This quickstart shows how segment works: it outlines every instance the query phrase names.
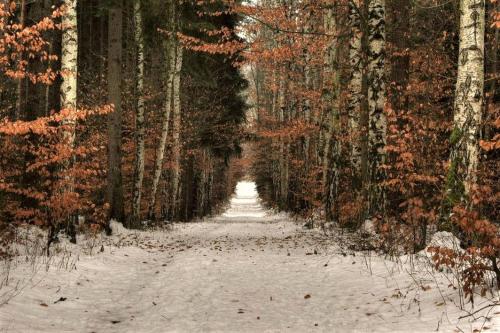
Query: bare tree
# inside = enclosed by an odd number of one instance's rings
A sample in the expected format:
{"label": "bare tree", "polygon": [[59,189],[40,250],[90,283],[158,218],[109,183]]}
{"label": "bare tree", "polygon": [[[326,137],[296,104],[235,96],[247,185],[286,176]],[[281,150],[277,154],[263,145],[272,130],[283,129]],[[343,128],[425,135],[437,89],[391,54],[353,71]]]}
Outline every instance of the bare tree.
{"label": "bare tree", "polygon": [[110,206],[110,218],[122,221],[124,216],[123,189],[122,183],[121,160],[122,120],[121,92],[122,82],[122,75],[121,71],[122,61],[122,17],[123,17],[121,1],[117,1],[109,8],[108,37],[108,101],[114,107],[114,111],[109,115],[108,124],[108,164],[107,187],[107,201]]}
{"label": "bare tree", "polygon": [[136,124],[135,140],[136,148],[134,171],[134,181],[131,224],[136,224],[140,219],[140,214],[142,191],[142,186],[144,175],[145,134],[145,123],[144,85],[144,70],[145,66],[144,49],[144,42],[142,20],[142,12],[141,0],[136,0],[134,4],[135,40],[137,53],[136,58],[137,64],[136,71],[136,91],[137,95],[136,114],[135,120]]}

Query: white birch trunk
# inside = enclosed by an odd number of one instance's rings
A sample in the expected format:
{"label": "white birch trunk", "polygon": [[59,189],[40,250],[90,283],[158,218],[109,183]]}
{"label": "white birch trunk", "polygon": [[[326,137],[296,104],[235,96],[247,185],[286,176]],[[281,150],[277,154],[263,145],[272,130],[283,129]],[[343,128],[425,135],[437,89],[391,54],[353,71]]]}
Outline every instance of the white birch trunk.
{"label": "white birch trunk", "polygon": [[[62,22],[64,28],[62,34],[61,68],[62,74],[62,82],[60,87],[61,109],[72,113],[62,122],[63,130],[63,139],[70,151],[74,148],[76,135],[75,130],[76,123],[75,118],[76,114],[77,102],[78,48],[77,14],[76,10],[77,0],[65,0],[64,5],[65,10]],[[73,191],[73,176],[64,175],[67,185],[66,191]],[[71,165],[72,157],[63,163],[63,170],[68,171]]]}
{"label": "white birch trunk", "polygon": [[181,147],[180,135],[181,131],[181,110],[180,87],[180,82],[183,59],[183,50],[181,46],[177,45],[176,59],[174,75],[173,96],[173,129],[172,127],[173,141],[172,151],[173,157],[172,184],[171,213],[173,218],[175,218],[177,209],[179,186],[180,181]]}
{"label": "white birch trunk", "polygon": [[[60,89],[61,97],[61,108],[65,110],[71,110],[71,112],[76,112],[77,102],[77,87],[78,57],[78,42],[77,19],[77,14],[76,10],[77,4],[77,0],[65,0],[64,5],[65,11],[62,20],[63,27],[62,40],[61,65],[61,70],[63,74],[63,78]],[[75,124],[74,117],[70,117],[65,123],[68,127],[66,131],[65,138],[69,146],[73,147],[75,138],[74,133],[74,128]]]}
{"label": "white birch trunk", "polygon": [[[64,14],[62,18],[63,29],[62,34],[61,67],[62,77],[62,81],[60,89],[61,105],[61,109],[71,113],[62,122],[62,140],[71,153],[70,157],[64,160],[61,167],[62,175],[65,182],[61,190],[61,194],[74,192],[74,179],[70,169],[74,160],[72,153],[75,143],[76,131],[77,93],[78,57],[78,42],[77,19],[77,0],[64,0]],[[66,230],[71,238],[71,242],[76,243],[74,216],[60,216],[66,220]],[[51,242],[51,236],[49,242]]]}
{"label": "white birch trunk", "polygon": [[[150,199],[148,211],[148,218],[154,218],[154,214],[156,202],[156,197],[159,183],[162,173],[166,143],[169,130],[170,117],[172,108],[172,91],[174,79],[175,64],[176,60],[175,51],[175,38],[172,34],[164,43],[166,63],[166,68],[165,72],[166,80],[165,102],[162,123],[161,135],[156,152],[156,158]],[[172,2],[169,20],[169,27],[173,33],[174,30],[175,18],[175,4]]]}
{"label": "white birch trunk", "polygon": [[134,36],[137,50],[136,60],[137,58],[136,91],[137,96],[136,115],[136,130],[135,137],[136,151],[134,173],[134,183],[132,209],[132,217],[135,224],[140,218],[140,211],[142,191],[142,186],[144,174],[144,152],[145,148],[144,105],[144,68],[145,68],[143,28],[142,23],[141,0],[136,0],[134,6],[135,32]]}
{"label": "white birch trunk", "polygon": [[476,181],[476,174],[479,161],[479,133],[482,113],[484,94],[484,46],[485,24],[485,5],[483,0],[460,0],[460,34],[458,68],[455,96],[454,111],[454,127],[450,141],[452,146],[451,155],[451,163],[448,180],[449,199],[454,203],[466,198]]}
{"label": "white birch trunk", "polygon": [[385,162],[386,130],[387,126],[386,116],[384,112],[384,107],[386,99],[386,94],[385,56],[386,52],[385,47],[385,41],[386,37],[385,28],[385,0],[371,0],[368,7],[369,41],[368,82],[369,129],[369,143],[368,154],[370,182],[369,185],[369,202],[370,212],[374,213],[383,211],[384,201],[384,196],[382,184],[385,173],[381,167]]}
{"label": "white birch trunk", "polygon": [[349,2],[349,22],[351,33],[349,43],[349,53],[350,75],[348,87],[349,96],[348,97],[348,118],[349,132],[352,137],[351,146],[351,154],[350,158],[353,171],[358,177],[361,172],[361,143],[360,138],[362,134],[360,123],[361,117],[361,103],[363,96],[362,90],[363,68],[362,45],[362,34],[360,12],[360,0],[354,0]]}

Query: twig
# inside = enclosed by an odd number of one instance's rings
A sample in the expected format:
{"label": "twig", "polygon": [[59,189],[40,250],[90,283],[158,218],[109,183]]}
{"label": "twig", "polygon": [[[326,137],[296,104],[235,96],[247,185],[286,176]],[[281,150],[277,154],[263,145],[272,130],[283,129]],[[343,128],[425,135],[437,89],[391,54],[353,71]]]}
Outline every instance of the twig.
{"label": "twig", "polygon": [[492,308],[500,305],[500,302],[497,302],[490,304],[479,309],[473,312],[463,316],[459,317],[459,319],[467,318],[468,317],[473,316],[479,312],[483,310],[488,308]]}

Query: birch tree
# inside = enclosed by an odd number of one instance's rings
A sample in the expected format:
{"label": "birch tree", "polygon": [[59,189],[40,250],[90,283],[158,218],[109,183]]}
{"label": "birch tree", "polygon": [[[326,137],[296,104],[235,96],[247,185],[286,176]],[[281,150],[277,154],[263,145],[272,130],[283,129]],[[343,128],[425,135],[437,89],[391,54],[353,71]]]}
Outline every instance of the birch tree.
{"label": "birch tree", "polygon": [[136,59],[137,63],[136,84],[137,103],[136,108],[136,125],[135,140],[136,148],[134,172],[134,183],[132,209],[132,223],[136,223],[140,218],[140,208],[142,192],[142,186],[144,174],[144,160],[145,138],[144,114],[145,110],[144,99],[144,69],[145,65],[144,52],[144,43],[141,7],[141,0],[136,0],[134,4],[135,34],[134,34],[137,52]]}
{"label": "birch tree", "polygon": [[178,199],[179,185],[180,181],[181,147],[180,132],[181,134],[181,110],[180,87],[180,83],[183,55],[183,50],[179,43],[176,43],[176,58],[174,71],[173,98],[173,126],[172,130],[173,140],[172,152],[173,158],[172,181],[171,204],[171,212],[172,218],[176,217]]}
{"label": "birch tree", "polygon": [[327,119],[327,132],[324,147],[322,165],[322,179],[324,203],[327,220],[332,220],[331,207],[335,202],[338,192],[340,169],[340,143],[339,139],[340,125],[339,101],[340,91],[340,74],[338,66],[338,54],[339,48],[336,15],[337,6],[333,8],[329,8],[324,16],[324,29],[326,34],[332,36],[325,53],[324,66],[325,85],[324,90],[328,92],[326,93]]}
{"label": "birch tree", "polygon": [[[76,111],[77,101],[78,44],[77,15],[77,0],[65,0],[64,5],[64,14],[62,20],[63,29],[62,36],[61,69],[63,77],[60,89],[61,99],[61,108],[67,110]],[[70,146],[73,147],[75,138],[74,133],[75,120],[70,118],[66,123],[71,128],[65,132],[67,132],[66,137]]]}
{"label": "birch tree", "polygon": [[485,23],[485,5],[483,0],[460,0],[460,24],[458,70],[455,92],[453,129],[450,140],[451,147],[450,164],[450,169],[448,173],[447,187],[450,204],[454,204],[466,199],[476,181],[476,175],[479,159],[479,133],[482,114],[484,92],[484,45]]}
{"label": "birch tree", "polygon": [[[65,0],[64,5],[64,15],[62,19],[63,30],[62,35],[61,70],[63,77],[60,89],[61,99],[61,108],[64,110],[71,110],[71,112],[76,112],[77,102],[77,83],[78,61],[78,42],[77,19],[77,0]],[[75,122],[73,117],[69,117],[65,124],[69,128],[65,130],[65,136],[66,142],[71,148],[74,146],[75,134],[74,130]]]}
{"label": "birch tree", "polygon": [[361,123],[360,125],[362,109],[361,111],[363,95],[362,89],[363,71],[362,40],[362,33],[360,13],[361,9],[359,0],[354,0],[349,2],[349,24],[350,28],[349,51],[350,76],[348,86],[348,102],[347,107],[349,122],[348,121],[349,131],[352,137],[350,159],[353,173],[355,178],[359,178],[361,173],[361,142],[360,138],[362,134]]}
{"label": "birch tree", "polygon": [[[61,64],[62,80],[60,89],[61,103],[61,109],[69,113],[66,119],[62,122],[63,128],[63,140],[69,151],[73,150],[75,145],[76,131],[77,94],[78,66],[78,43],[77,0],[65,0],[64,5],[64,14],[62,20],[63,29],[62,36]],[[67,228],[72,242],[76,243],[76,235],[72,216],[67,216]],[[74,191],[74,180],[71,175],[65,174],[65,186],[63,190],[66,194]],[[63,162],[63,171],[68,172],[71,165],[73,157]],[[51,228],[51,234],[55,231]]]}
{"label": "birch tree", "polygon": [[169,128],[172,106],[172,91],[174,83],[176,59],[175,20],[175,12],[176,8],[174,0],[169,5],[168,24],[167,28],[170,33],[168,37],[163,44],[165,55],[166,66],[165,67],[165,100],[162,118],[162,126],[160,139],[156,151],[156,158],[151,192],[148,211],[148,215],[150,219],[155,218],[155,209],[157,192],[159,183],[162,173],[165,151],[165,146],[169,132]]}
{"label": "birch tree", "polygon": [[369,117],[369,144],[368,148],[369,172],[369,209],[370,213],[377,213],[383,211],[384,197],[382,183],[384,179],[384,173],[382,166],[385,162],[385,156],[386,134],[387,123],[384,108],[386,97],[385,55],[386,57],[385,42],[386,35],[385,30],[385,0],[370,0],[368,7],[368,20],[369,34],[368,38],[369,46],[368,54],[369,58],[368,63],[368,95]]}

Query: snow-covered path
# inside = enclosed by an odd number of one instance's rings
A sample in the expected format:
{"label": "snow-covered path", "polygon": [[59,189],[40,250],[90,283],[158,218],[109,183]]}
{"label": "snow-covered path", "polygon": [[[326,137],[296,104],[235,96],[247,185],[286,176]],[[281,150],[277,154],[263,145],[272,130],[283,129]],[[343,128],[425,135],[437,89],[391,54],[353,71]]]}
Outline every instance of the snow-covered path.
{"label": "snow-covered path", "polygon": [[[375,257],[369,263],[366,257],[342,254],[338,247],[318,231],[306,231],[282,215],[276,215],[265,211],[258,202],[254,183],[239,183],[237,193],[228,211],[221,216],[204,222],[178,225],[170,232],[130,232],[116,227],[115,239],[120,245],[106,245],[103,253],[91,256],[81,255],[74,270],[52,268],[47,272],[43,270],[33,274],[21,267],[12,272],[14,279],[31,278],[18,295],[0,308],[0,332],[308,332],[429,332],[437,330],[452,331],[456,324],[457,310],[452,303],[442,304],[454,291],[445,289],[438,293],[430,280],[428,291],[416,285],[407,273],[390,273],[392,266],[388,261]],[[492,332],[495,323],[486,323]]]}

